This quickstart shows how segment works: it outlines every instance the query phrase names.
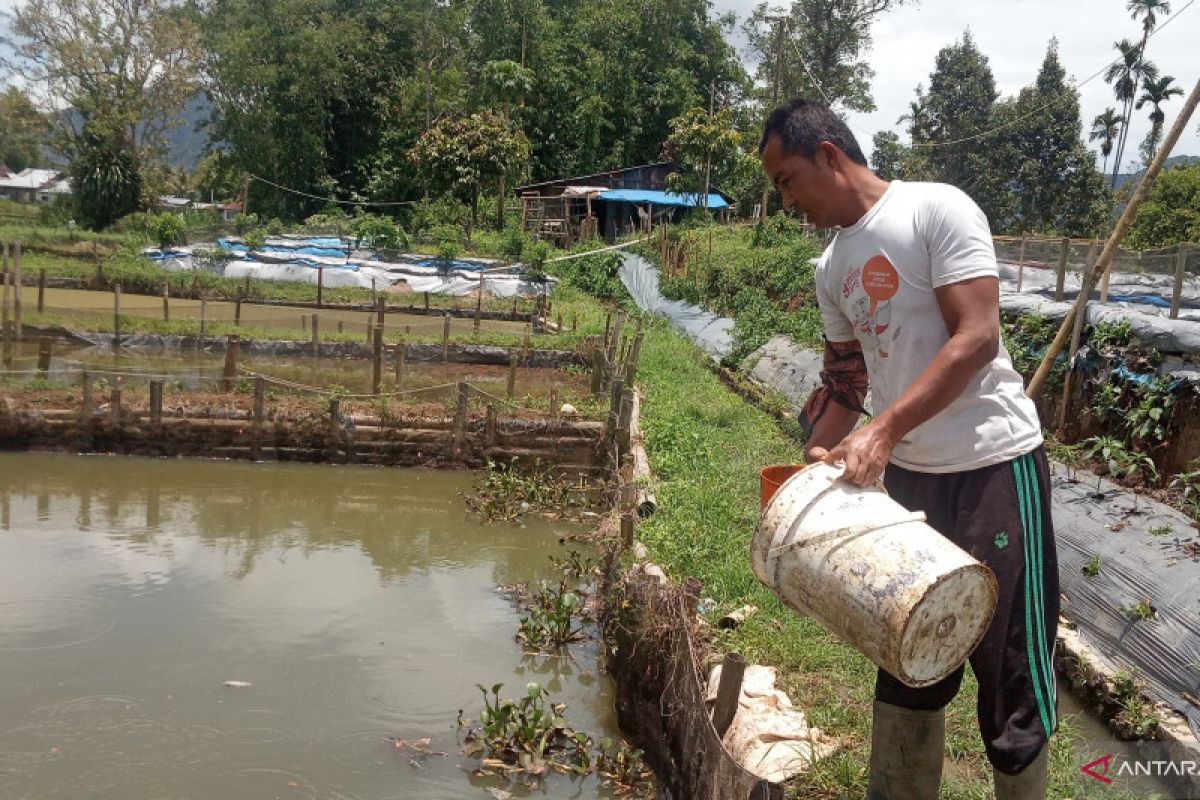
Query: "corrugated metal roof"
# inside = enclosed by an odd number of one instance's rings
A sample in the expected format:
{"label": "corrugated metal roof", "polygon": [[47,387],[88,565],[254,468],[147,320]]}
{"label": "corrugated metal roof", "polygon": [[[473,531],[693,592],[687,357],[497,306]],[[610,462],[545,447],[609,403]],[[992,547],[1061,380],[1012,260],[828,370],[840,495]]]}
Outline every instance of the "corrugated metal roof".
{"label": "corrugated metal roof", "polygon": [[[597,197],[601,200],[618,201],[682,207],[696,207],[701,205],[701,197],[698,193],[680,194],[656,190],[634,189],[617,189],[604,192]],[[729,207],[729,203],[720,194],[710,193],[707,196],[707,208],[712,209],[720,209]]]}

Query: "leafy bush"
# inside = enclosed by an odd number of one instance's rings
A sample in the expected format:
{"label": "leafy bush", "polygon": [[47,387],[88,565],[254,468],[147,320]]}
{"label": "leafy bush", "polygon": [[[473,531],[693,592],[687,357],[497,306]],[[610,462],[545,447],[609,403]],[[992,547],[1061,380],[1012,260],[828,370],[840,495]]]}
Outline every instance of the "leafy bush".
{"label": "leafy bush", "polygon": [[515,226],[508,226],[502,236],[499,251],[502,256],[513,261],[520,260],[530,240],[519,224]]}
{"label": "leafy bush", "polygon": [[252,250],[256,250],[261,248],[266,244],[267,232],[263,227],[258,227],[245,233],[242,238],[246,245]]}
{"label": "leafy bush", "polygon": [[161,249],[166,249],[180,242],[185,231],[185,222],[177,213],[165,212],[149,216],[147,220],[148,231],[152,239]]}
{"label": "leafy bush", "polygon": [[305,219],[301,226],[301,230],[305,233],[314,234],[327,234],[340,236],[352,227],[351,218],[340,207],[334,206]]}
{"label": "leafy bush", "polygon": [[408,247],[408,241],[404,231],[395,221],[388,217],[372,214],[362,214],[353,219],[353,229],[357,238],[356,247],[365,239],[369,240],[376,250],[399,250]]}
{"label": "leafy bush", "polygon": [[808,239],[801,224],[797,219],[781,211],[767,218],[756,227],[752,247],[774,248]]}
{"label": "leafy bush", "polygon": [[234,219],[234,226],[235,230],[238,234],[242,234],[251,229],[258,226],[259,222],[259,218],[257,214],[253,213],[238,213]]}
{"label": "leafy bush", "polygon": [[601,299],[625,302],[631,299],[618,275],[621,259],[618,254],[612,251],[558,262],[549,266],[548,271],[580,290]]}
{"label": "leafy bush", "polygon": [[443,197],[433,200],[424,200],[413,205],[410,209],[407,228],[415,238],[424,241],[429,241],[433,230],[441,226],[449,226],[461,228],[471,215],[466,205],[451,197]]}

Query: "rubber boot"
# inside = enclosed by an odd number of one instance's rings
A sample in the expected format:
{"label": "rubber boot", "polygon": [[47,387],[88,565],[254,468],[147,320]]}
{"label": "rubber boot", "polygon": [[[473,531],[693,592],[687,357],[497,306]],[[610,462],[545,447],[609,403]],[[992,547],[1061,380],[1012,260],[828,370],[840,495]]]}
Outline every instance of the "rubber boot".
{"label": "rubber boot", "polygon": [[1044,800],[1048,778],[1048,745],[1043,747],[1037,757],[1021,772],[1015,775],[1008,775],[993,768],[993,776],[996,800]]}
{"label": "rubber boot", "polygon": [[941,782],[943,759],[945,724],[944,710],[932,711],[912,710],[874,700],[869,782],[867,800],[936,800]]}

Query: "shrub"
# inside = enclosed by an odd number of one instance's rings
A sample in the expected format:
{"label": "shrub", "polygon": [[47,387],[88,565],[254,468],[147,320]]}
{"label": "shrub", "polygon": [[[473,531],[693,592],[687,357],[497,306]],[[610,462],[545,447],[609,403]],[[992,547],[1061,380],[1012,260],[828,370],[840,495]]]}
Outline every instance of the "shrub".
{"label": "shrub", "polygon": [[178,214],[170,212],[164,212],[149,216],[147,220],[147,229],[152,239],[160,248],[165,249],[179,243],[182,239],[186,227],[183,219]]}

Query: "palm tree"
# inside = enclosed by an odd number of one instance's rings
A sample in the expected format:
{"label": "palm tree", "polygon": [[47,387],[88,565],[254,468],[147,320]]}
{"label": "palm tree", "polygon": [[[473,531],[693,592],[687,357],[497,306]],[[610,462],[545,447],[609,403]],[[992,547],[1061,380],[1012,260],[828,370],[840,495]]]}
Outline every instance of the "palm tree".
{"label": "palm tree", "polygon": [[1143,31],[1142,48],[1144,52],[1145,44],[1149,36],[1157,25],[1158,14],[1170,15],[1170,3],[1165,0],[1128,0],[1127,9],[1135,21],[1142,17]]}
{"label": "palm tree", "polygon": [[1165,115],[1161,108],[1161,104],[1171,99],[1184,94],[1182,88],[1172,85],[1174,78],[1168,75],[1144,79],[1142,84],[1143,92],[1136,102],[1136,108],[1140,110],[1149,103],[1152,107],[1150,115],[1152,126],[1143,148],[1148,162],[1156,149],[1161,135]]}
{"label": "palm tree", "polygon": [[1105,112],[1095,117],[1089,136],[1089,141],[1101,140],[1101,152],[1104,158],[1104,165],[1102,169],[1102,174],[1107,172],[1107,161],[1113,149],[1114,141],[1122,126],[1122,120],[1113,107],[1107,107]]}
{"label": "palm tree", "polygon": [[918,100],[909,102],[909,111],[896,120],[896,124],[907,124],[907,128],[913,143],[921,139],[927,120],[927,111],[924,97],[920,93],[922,88],[918,87]]}
{"label": "palm tree", "polygon": [[1122,124],[1117,144],[1111,181],[1114,187],[1123,156],[1134,102],[1139,84],[1148,79],[1152,80],[1158,76],[1157,68],[1143,57],[1142,47],[1124,39],[1113,44],[1121,55],[1108,68],[1104,75],[1105,82],[1113,85],[1114,96],[1123,107]]}

